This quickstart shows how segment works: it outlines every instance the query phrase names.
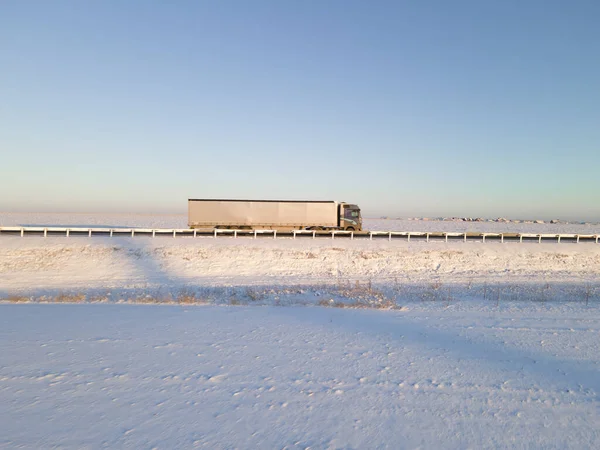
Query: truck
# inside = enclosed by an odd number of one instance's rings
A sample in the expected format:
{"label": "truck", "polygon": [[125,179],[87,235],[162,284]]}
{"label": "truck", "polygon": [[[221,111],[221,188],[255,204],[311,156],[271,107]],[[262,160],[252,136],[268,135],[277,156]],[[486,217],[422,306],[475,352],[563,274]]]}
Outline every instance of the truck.
{"label": "truck", "polygon": [[269,230],[285,231],[300,230],[335,230],[362,231],[362,218],[360,208],[355,204],[335,201],[259,200],[207,199],[188,199],[188,226],[193,229],[212,229]]}

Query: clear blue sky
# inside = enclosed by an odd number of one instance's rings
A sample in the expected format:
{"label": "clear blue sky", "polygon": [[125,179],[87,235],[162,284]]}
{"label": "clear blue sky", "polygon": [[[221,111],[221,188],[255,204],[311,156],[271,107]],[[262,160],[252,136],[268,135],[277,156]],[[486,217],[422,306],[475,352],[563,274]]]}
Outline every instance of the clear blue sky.
{"label": "clear blue sky", "polygon": [[367,216],[498,216],[600,220],[600,0],[476,0],[352,1],[346,0],[258,1],[37,1],[5,0],[0,3],[0,211],[185,212],[187,198],[331,199],[358,203]]}

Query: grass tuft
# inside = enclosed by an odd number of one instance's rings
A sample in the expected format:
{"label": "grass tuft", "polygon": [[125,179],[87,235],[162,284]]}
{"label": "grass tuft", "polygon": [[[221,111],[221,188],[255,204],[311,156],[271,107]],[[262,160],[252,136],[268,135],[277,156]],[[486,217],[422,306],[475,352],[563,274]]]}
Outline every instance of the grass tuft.
{"label": "grass tuft", "polygon": [[86,301],[86,295],[81,293],[77,294],[61,293],[52,298],[52,303],[82,303]]}

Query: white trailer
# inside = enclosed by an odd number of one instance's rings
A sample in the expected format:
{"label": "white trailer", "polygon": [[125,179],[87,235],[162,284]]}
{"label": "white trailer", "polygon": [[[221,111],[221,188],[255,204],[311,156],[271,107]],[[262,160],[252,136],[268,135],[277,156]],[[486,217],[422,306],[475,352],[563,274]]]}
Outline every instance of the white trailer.
{"label": "white trailer", "polygon": [[189,228],[208,229],[222,228],[237,229],[255,229],[288,230],[311,229],[316,230],[339,229],[361,231],[361,223],[360,210],[358,206],[336,201],[286,201],[264,200],[234,200],[212,199],[188,199],[188,224]]}

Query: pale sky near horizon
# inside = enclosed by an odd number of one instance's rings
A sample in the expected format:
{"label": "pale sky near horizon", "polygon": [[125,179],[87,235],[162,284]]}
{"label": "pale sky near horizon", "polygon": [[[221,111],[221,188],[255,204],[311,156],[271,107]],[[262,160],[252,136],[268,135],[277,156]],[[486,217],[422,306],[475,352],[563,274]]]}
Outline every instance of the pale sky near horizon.
{"label": "pale sky near horizon", "polygon": [[600,3],[596,0],[507,0],[499,2],[474,0],[355,1],[351,0],[261,1],[183,1],[107,0],[94,2],[6,0],[0,3],[0,191],[0,211],[185,212],[187,198],[248,198],[338,200],[360,204],[366,216],[476,216],[600,221]]}

